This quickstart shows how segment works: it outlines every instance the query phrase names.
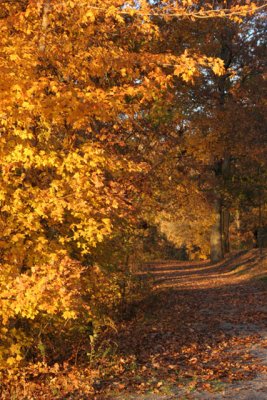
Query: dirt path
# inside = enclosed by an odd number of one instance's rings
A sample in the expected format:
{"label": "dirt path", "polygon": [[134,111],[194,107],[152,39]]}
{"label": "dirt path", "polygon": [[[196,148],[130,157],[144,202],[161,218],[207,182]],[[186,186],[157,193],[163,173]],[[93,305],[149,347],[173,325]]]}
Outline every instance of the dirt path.
{"label": "dirt path", "polygon": [[154,279],[154,289],[145,301],[139,305],[135,317],[123,323],[114,339],[118,345],[116,367],[110,376],[104,374],[99,382],[100,392],[96,399],[147,400],[196,399],[233,399],[262,400],[267,398],[267,290],[266,271],[266,258],[261,257],[256,251],[241,254],[220,264],[211,266],[207,262],[191,263],[164,262],[147,265],[146,270]]}

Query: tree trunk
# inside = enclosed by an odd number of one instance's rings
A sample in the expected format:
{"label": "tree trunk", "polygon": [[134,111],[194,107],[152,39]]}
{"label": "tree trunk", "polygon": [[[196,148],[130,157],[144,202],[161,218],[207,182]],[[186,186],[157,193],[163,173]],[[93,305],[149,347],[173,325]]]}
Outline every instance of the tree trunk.
{"label": "tree trunk", "polygon": [[222,237],[221,224],[221,203],[219,198],[218,197],[215,201],[215,221],[213,225],[211,230],[210,243],[210,257],[212,262],[217,262],[223,259]]}
{"label": "tree trunk", "polygon": [[221,211],[221,223],[222,249],[222,254],[223,256],[228,253],[229,253],[230,249],[229,226],[230,228],[230,212],[226,209],[222,208]]}
{"label": "tree trunk", "polygon": [[[215,201],[215,207],[216,219],[211,231],[210,244],[210,257],[212,262],[218,262],[224,258],[224,254],[229,252],[230,245],[229,242],[229,232],[230,214],[225,206],[223,196],[222,194],[218,195]],[[226,25],[221,38],[221,51],[220,58],[224,61],[225,73],[218,80],[219,105],[222,111],[225,106],[225,98],[227,90],[227,82],[229,79],[229,75],[227,71],[231,64],[233,56],[232,47],[232,40],[234,35],[234,31]],[[216,170],[216,174],[218,177],[218,182],[223,189],[226,185],[230,175],[230,170],[231,158],[226,146],[223,159],[215,166]],[[227,0],[229,4],[231,4],[231,0]]]}
{"label": "tree trunk", "polygon": [[[225,254],[229,253],[230,249],[230,239],[229,235],[230,221],[230,213],[222,198],[221,207],[221,226],[222,244],[222,248],[223,258]],[[231,158],[229,154],[225,154],[225,156],[222,163],[222,172],[223,184],[226,188],[230,177],[231,169]]]}

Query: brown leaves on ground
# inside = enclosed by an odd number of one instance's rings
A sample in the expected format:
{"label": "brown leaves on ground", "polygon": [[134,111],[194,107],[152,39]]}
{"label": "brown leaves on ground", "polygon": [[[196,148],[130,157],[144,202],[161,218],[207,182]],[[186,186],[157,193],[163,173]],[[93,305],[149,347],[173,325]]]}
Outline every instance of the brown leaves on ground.
{"label": "brown leaves on ground", "polygon": [[97,388],[96,398],[115,399],[119,393],[166,393],[173,388],[186,389],[188,393],[197,390],[206,390],[212,392],[232,382],[251,379],[261,373],[267,373],[267,369],[260,357],[253,349],[263,348],[266,331],[266,303],[267,292],[265,279],[250,279],[266,274],[266,260],[254,251],[239,254],[215,265],[204,262],[195,263],[165,262],[148,265],[146,269],[154,278],[154,289],[144,302],[140,304],[133,319],[122,323],[114,338],[118,345],[117,356],[111,369],[103,369]]}

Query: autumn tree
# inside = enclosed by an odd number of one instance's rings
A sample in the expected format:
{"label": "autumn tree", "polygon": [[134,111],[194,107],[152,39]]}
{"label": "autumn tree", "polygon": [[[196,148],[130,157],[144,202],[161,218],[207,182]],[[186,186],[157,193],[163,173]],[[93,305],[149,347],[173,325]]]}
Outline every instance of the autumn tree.
{"label": "autumn tree", "polygon": [[[175,180],[187,173],[190,179],[174,187],[179,191],[190,182],[192,190],[201,195],[198,180],[202,166],[195,172],[198,155],[188,150],[181,121],[175,109],[176,100],[180,95],[179,112],[191,123],[189,110],[185,110],[184,95],[191,101],[187,85],[203,72],[222,75],[225,67],[219,53],[206,54],[206,49],[189,40],[192,32],[184,30],[190,20],[190,30],[194,25],[194,19],[233,18],[255,11],[255,5],[237,5],[232,9],[201,7],[199,2],[156,3],[113,0],[82,2],[75,0],[33,0],[17,1],[1,1],[0,8],[1,55],[0,183],[0,254],[1,354],[0,363],[1,373],[15,371],[18,366],[25,366],[29,361],[60,362],[78,357],[77,338],[88,338],[88,328],[91,337],[96,327],[111,324],[111,315],[121,299],[120,287],[115,274],[107,275],[94,261],[105,262],[106,254],[111,251],[112,239],[117,242],[128,234],[131,243],[133,229],[144,216],[150,215],[156,199],[163,199],[161,210],[166,210],[171,191],[162,196],[153,176],[154,171],[159,171],[165,188],[171,172],[176,169]],[[175,36],[176,18],[181,19],[180,31],[184,29],[182,44],[177,48],[173,45],[175,37],[166,38],[168,25]],[[169,125],[173,128],[175,143],[173,160],[178,160],[178,164],[165,163],[172,142]],[[170,113],[166,107],[167,103],[171,104]]]}

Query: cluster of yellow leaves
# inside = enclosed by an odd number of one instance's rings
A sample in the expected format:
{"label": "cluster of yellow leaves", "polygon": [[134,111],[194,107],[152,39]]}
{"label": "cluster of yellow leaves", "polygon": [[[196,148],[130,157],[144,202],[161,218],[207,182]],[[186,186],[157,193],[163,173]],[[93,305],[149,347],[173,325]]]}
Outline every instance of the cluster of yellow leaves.
{"label": "cluster of yellow leaves", "polygon": [[[121,298],[121,289],[116,275],[109,276],[105,274],[97,267],[82,267],[79,262],[71,260],[65,257],[56,257],[49,264],[31,268],[31,273],[18,275],[7,265],[3,266],[5,270],[1,270],[0,293],[0,302],[2,326],[0,333],[1,342],[0,351],[0,376],[7,369],[11,371],[18,367],[23,360],[25,352],[30,348],[38,348],[43,360],[46,356],[48,339],[46,335],[67,335],[68,330],[77,330],[78,336],[80,326],[82,330],[93,321],[95,327],[110,323],[110,315],[120,302]],[[13,321],[27,321],[31,328],[32,332],[24,332],[20,329],[11,328]],[[63,354],[66,349],[62,348]]]}
{"label": "cluster of yellow leaves", "polygon": [[2,371],[8,369],[12,369],[20,364],[21,360],[23,360],[23,347],[32,345],[32,341],[27,338],[22,332],[15,328],[8,329],[5,325],[0,330],[0,338],[1,342],[0,349],[0,377]]}
{"label": "cluster of yellow leaves", "polygon": [[[224,74],[225,70],[224,66],[224,62],[220,58],[216,58],[208,57],[202,55],[196,56],[198,55],[189,56],[187,49],[180,57],[179,64],[175,64],[174,75],[181,76],[184,81],[188,82],[194,80],[194,77],[199,76],[201,72],[201,68],[211,68],[216,75],[220,76]],[[185,70],[185,64],[187,67]]]}
{"label": "cluster of yellow leaves", "polygon": [[6,269],[1,276],[1,293],[0,297],[1,307],[1,317],[4,325],[7,325],[10,319],[19,316],[22,318],[33,319],[39,314],[62,315],[64,319],[77,318],[77,305],[81,291],[80,282],[82,270],[78,263],[67,259],[60,260],[56,258],[48,264],[31,268],[31,272],[28,274],[15,275],[8,267],[3,265]]}

